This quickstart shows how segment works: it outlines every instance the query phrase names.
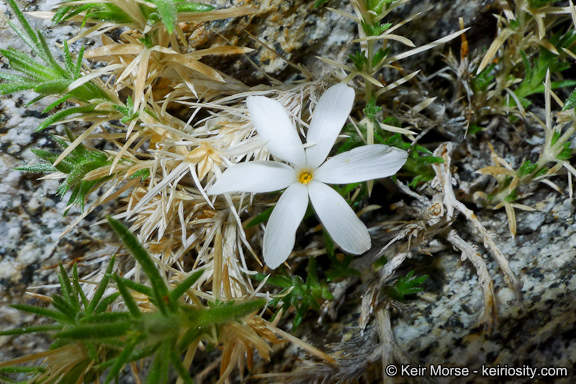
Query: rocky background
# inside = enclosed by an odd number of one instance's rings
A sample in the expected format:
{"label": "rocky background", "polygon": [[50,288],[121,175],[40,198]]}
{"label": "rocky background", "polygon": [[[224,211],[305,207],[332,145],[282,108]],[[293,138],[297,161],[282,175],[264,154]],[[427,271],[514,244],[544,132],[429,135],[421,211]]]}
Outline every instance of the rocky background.
{"label": "rocky background", "polygon": [[[509,260],[512,269],[523,285],[520,303],[504,280],[498,265],[483,247],[481,239],[462,217],[456,220],[461,235],[477,246],[489,268],[497,298],[498,320],[492,332],[487,332],[477,325],[482,309],[482,296],[474,269],[469,262],[461,262],[459,253],[445,246],[428,256],[419,256],[408,262],[407,270],[415,269],[417,274],[429,274],[424,292],[393,317],[393,331],[397,344],[416,365],[437,364],[481,370],[482,363],[519,368],[568,367],[568,377],[538,377],[532,383],[573,383],[576,377],[576,224],[574,220],[574,200],[543,185],[524,204],[538,207],[536,212],[518,213],[518,235],[513,239],[509,234],[504,211],[489,211],[470,205],[486,228],[496,235],[495,240]],[[10,303],[35,303],[40,300],[24,293],[50,294],[56,290],[57,278],[54,266],[85,258],[85,273],[90,273],[90,263],[111,237],[106,226],[92,225],[114,209],[111,203],[88,216],[75,230],[60,238],[61,234],[78,213],[74,210],[66,217],[61,217],[67,202],[55,195],[58,184],[56,180],[38,180],[38,175],[13,170],[16,166],[37,162],[30,148],[52,149],[55,145],[46,132],[34,133],[45,116],[40,113],[51,101],[44,101],[28,106],[33,94],[19,93],[0,97],[0,329],[6,329],[35,323],[35,317],[9,308]],[[265,10],[255,17],[216,23],[206,33],[207,40],[215,33],[236,33],[239,43],[256,46],[242,30],[246,30],[271,46],[280,56],[261,48],[250,58],[260,63],[267,74],[288,82],[299,77],[281,57],[304,65],[317,77],[329,69],[314,57],[325,55],[342,62],[346,57],[356,32],[352,23],[324,9],[314,10],[311,1],[250,0],[243,3]],[[411,2],[394,15],[399,18],[422,11],[421,17],[401,29],[401,33],[420,45],[457,30],[459,16],[472,28],[467,34],[472,50],[486,46],[495,34],[492,1],[428,0]],[[0,337],[0,361],[48,348],[49,340],[30,336],[17,337]],[[262,72],[239,60],[233,64],[223,62],[220,69],[253,85],[267,81]],[[0,2],[0,47],[26,48],[5,22],[13,19],[5,3]],[[449,383],[529,382],[526,377],[487,377],[473,373],[467,377],[431,378],[430,382]],[[78,32],[78,28],[68,26],[53,28],[49,22],[35,21],[34,25],[44,32],[50,44],[68,39]],[[442,66],[442,58],[437,54],[427,53],[413,58],[406,66],[430,74]],[[473,164],[471,155],[469,163],[460,158],[457,171],[464,182],[477,176],[470,172],[488,164]],[[50,10],[58,1],[19,1],[25,11]],[[463,142],[463,134],[437,140],[457,140],[465,151],[487,151],[486,147]],[[351,10],[345,0],[329,2],[334,8]],[[222,7],[240,2],[220,0]],[[321,339],[313,341],[320,349],[324,347]],[[63,133],[63,126],[57,126],[54,132]],[[565,181],[556,179],[559,185],[566,188]],[[351,323],[342,325],[342,329],[353,327]],[[88,39],[86,45],[99,43]],[[456,50],[460,48],[457,42],[451,46]],[[2,70],[9,66],[2,60]],[[519,148],[518,158],[524,156]]]}

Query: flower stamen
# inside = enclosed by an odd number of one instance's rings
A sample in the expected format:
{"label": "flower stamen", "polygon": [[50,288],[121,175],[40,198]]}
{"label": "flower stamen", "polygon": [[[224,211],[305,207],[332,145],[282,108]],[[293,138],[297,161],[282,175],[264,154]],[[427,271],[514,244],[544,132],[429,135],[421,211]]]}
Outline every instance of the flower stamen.
{"label": "flower stamen", "polygon": [[298,177],[298,181],[302,184],[308,185],[312,180],[313,178],[313,175],[311,171],[301,171]]}

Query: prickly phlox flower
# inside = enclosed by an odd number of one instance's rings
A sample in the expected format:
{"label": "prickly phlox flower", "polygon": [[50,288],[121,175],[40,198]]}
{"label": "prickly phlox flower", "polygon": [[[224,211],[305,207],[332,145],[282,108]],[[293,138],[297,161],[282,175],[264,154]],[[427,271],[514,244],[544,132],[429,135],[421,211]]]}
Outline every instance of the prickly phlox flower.
{"label": "prickly phlox flower", "polygon": [[332,238],[344,251],[354,254],[360,254],[370,249],[371,241],[367,228],[341,196],[327,184],[348,184],[391,176],[399,170],[407,159],[407,152],[384,145],[370,145],[362,146],[326,159],[353,106],[355,94],[352,88],[339,83],[327,90],[318,102],[307,135],[307,144],[305,149],[286,111],[279,102],[265,97],[253,96],[247,98],[247,105],[253,123],[260,137],[266,141],[268,150],[276,159],[285,161],[291,165],[276,161],[253,161],[238,164],[227,169],[206,192],[212,195],[234,192],[264,193],[286,188],[269,218],[263,241],[263,253],[266,264],[273,270],[286,261],[294,246],[297,227],[303,218],[310,200],[321,222]]}

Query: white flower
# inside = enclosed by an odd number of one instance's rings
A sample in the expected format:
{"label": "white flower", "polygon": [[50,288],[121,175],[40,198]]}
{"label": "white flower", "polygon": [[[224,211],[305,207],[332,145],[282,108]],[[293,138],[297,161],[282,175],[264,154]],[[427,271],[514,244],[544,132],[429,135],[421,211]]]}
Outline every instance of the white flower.
{"label": "white flower", "polygon": [[294,246],[297,227],[303,218],[308,205],[309,197],[321,222],[332,238],[344,251],[354,254],[361,254],[370,248],[371,240],[367,229],[347,203],[337,192],[325,184],[348,184],[391,176],[397,172],[407,159],[407,152],[384,145],[365,145],[326,159],[353,106],[355,94],[352,88],[340,83],[328,89],[320,99],[316,107],[307,136],[307,148],[305,149],[286,111],[279,102],[265,97],[253,96],[247,98],[247,105],[253,123],[260,137],[265,141],[269,151],[275,158],[291,164],[274,161],[256,161],[241,163],[227,169],[206,192],[212,195],[233,192],[263,193],[287,188],[277,203],[269,219],[264,237],[263,248],[264,261],[273,270],[286,261]]}

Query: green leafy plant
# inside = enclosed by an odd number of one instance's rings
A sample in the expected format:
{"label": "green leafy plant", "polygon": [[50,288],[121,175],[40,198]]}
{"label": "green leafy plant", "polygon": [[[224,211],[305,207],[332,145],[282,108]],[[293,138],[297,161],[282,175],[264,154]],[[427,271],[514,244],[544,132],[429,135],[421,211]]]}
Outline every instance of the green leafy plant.
{"label": "green leafy plant", "polygon": [[319,8],[328,2],[330,0],[315,0],[314,5],[315,8]]}
{"label": "green leafy plant", "polygon": [[[540,47],[538,56],[533,65],[531,65],[530,61],[524,52],[521,52],[523,62],[525,69],[525,75],[523,80],[515,91],[515,93],[519,98],[524,106],[528,106],[531,102],[525,97],[538,93],[544,93],[545,89],[543,83],[546,77],[547,72],[554,73],[559,73],[571,67],[570,63],[561,61],[557,54],[550,52],[547,48]],[[559,52],[566,48],[570,48],[576,40],[576,33],[570,31],[564,34],[558,33],[550,37],[550,44]],[[559,80],[551,82],[551,88],[554,89],[576,85],[576,80]]]}
{"label": "green leafy plant", "polygon": [[0,72],[0,79],[6,81],[0,85],[0,94],[7,94],[24,90],[33,90],[40,95],[30,103],[33,103],[49,95],[66,93],[63,97],[48,107],[45,112],[68,100],[75,100],[83,102],[88,102],[92,100],[107,101],[111,100],[107,93],[92,81],[88,81],[70,90],[66,90],[73,82],[81,77],[82,67],[83,47],[75,61],[73,58],[65,41],[63,48],[64,67],[58,63],[52,54],[42,34],[33,30],[13,0],[7,0],[23,29],[17,27],[8,20],[9,25],[32,50],[32,51],[41,61],[35,59],[28,55],[11,48],[0,50],[3,56],[8,58],[11,68],[24,74],[18,75]]}
{"label": "green leafy plant", "polygon": [[528,0],[528,5],[529,3],[530,8],[540,8],[556,2],[560,0]]}
{"label": "green leafy plant", "polygon": [[333,241],[327,232],[323,232],[327,253],[331,260],[331,264],[329,268],[326,272],[326,281],[329,282],[339,279],[351,276],[359,276],[361,272],[349,266],[354,259],[354,256],[349,254],[336,254]]}
{"label": "green leafy plant", "polygon": [[391,117],[381,122],[379,118],[382,108],[376,105],[376,98],[372,98],[367,104],[363,111],[365,117],[356,127],[352,125],[348,125],[343,129],[348,138],[338,149],[338,154],[365,144],[358,133],[357,127],[362,135],[368,135],[369,130],[368,126],[372,127],[372,133],[375,143],[382,144],[402,149],[409,152],[409,156],[401,171],[404,175],[412,178],[409,185],[415,187],[420,183],[432,180],[435,175],[430,165],[444,162],[441,158],[433,156],[431,151],[422,146],[405,141],[401,133],[395,133],[383,128],[386,127],[395,127],[400,128],[397,120]]}
{"label": "green leafy plant", "polygon": [[[494,165],[480,169],[478,172],[493,176],[497,181],[497,186],[487,194],[482,191],[475,194],[485,200],[496,209],[504,207],[507,214],[510,232],[514,237],[516,233],[516,216],[513,209],[534,210],[530,207],[517,202],[524,197],[519,188],[534,181],[542,180],[559,192],[561,190],[547,178],[556,174],[562,167],[575,176],[576,171],[569,161],[572,157],[574,151],[571,147],[571,139],[576,131],[576,127],[573,117],[568,117],[567,121],[563,121],[553,126],[551,112],[551,101],[552,93],[550,75],[548,70],[546,77],[544,90],[547,112],[546,123],[539,121],[544,131],[544,143],[540,151],[540,155],[537,161],[523,160],[516,170],[502,158],[495,153],[493,147],[489,144],[492,154]],[[571,103],[569,96],[564,108]]]}
{"label": "green leafy plant", "polygon": [[[40,316],[54,322],[50,324],[24,327],[0,332],[0,335],[21,335],[29,333],[52,333],[61,331],[68,327],[75,327],[87,323],[96,323],[114,328],[115,323],[126,319],[127,315],[120,312],[109,312],[110,305],[121,295],[117,293],[104,297],[107,288],[110,280],[115,258],[112,257],[105,274],[98,286],[92,299],[87,299],[80,285],[76,265],[74,263],[72,280],[69,278],[62,264],[58,276],[62,292],[51,297],[50,303],[53,309],[23,304],[12,305],[13,308]],[[35,354],[23,359],[17,359],[17,362],[24,361],[33,361],[44,355],[46,359],[44,363],[31,367],[21,367],[14,365],[9,361],[0,364],[0,369],[4,369],[6,373],[26,373],[33,374],[33,378],[28,382],[41,382],[52,383],[56,382],[73,383],[80,379],[91,381],[100,371],[95,367],[87,368],[90,361],[98,361],[100,357],[112,352],[105,345],[89,339],[73,340],[56,336],[56,341],[52,344],[49,354]],[[59,363],[61,366],[52,366]]]}
{"label": "green leafy plant", "polygon": [[[137,21],[131,13],[133,10],[130,5],[124,1],[120,1],[114,4],[97,2],[74,5],[74,1],[70,1],[68,5],[59,9],[53,17],[53,22],[58,23],[68,20],[80,14],[84,14],[84,21],[110,22],[119,25],[137,23]],[[184,0],[148,0],[138,3],[138,9],[147,25],[153,26],[161,21],[169,33],[173,33],[177,18],[179,13],[185,13],[208,12],[216,8],[207,4],[195,3]]]}
{"label": "green leafy plant", "polygon": [[382,291],[387,295],[394,300],[402,302],[406,301],[406,296],[414,294],[422,291],[423,290],[420,286],[424,283],[428,276],[426,275],[421,276],[417,277],[413,277],[415,271],[411,270],[406,276],[399,277],[394,286],[387,287]]}
{"label": "green leafy plant", "polygon": [[572,92],[566,101],[564,107],[561,109],[564,111],[572,109],[575,107],[576,107],[576,90]]}
{"label": "green leafy plant", "polygon": [[[137,283],[112,273],[114,264],[113,257],[91,301],[87,299],[80,285],[75,264],[71,281],[61,265],[59,277],[62,295],[54,295],[50,301],[54,309],[25,305],[13,305],[18,309],[54,320],[53,324],[2,331],[0,335],[19,335],[27,333],[50,332],[56,338],[50,354],[53,358],[51,362],[66,363],[65,368],[42,365],[32,370],[35,375],[33,380],[50,383],[74,383],[93,380],[109,368],[105,383],[110,383],[128,363],[148,357],[153,357],[146,383],[168,383],[169,365],[173,366],[182,380],[187,383],[193,382],[179,356],[187,350],[194,341],[209,333],[220,325],[237,321],[261,308],[266,302],[261,299],[240,302],[214,303],[209,307],[187,304],[185,298],[190,287],[200,278],[204,271],[199,270],[191,274],[171,290],[156,267],[153,260],[131,232],[118,221],[108,217],[109,223],[140,265],[149,280],[149,285]],[[154,307],[154,311],[142,311],[130,290],[143,294]],[[119,297],[127,311],[109,311],[110,306]],[[118,292],[102,298],[111,281],[115,282]],[[19,368],[9,361],[1,364],[2,368],[10,367],[15,373]],[[72,347],[76,354],[73,360],[66,360]]]}
{"label": "green leafy plant", "polygon": [[[50,173],[60,172],[67,175],[66,180],[60,184],[57,194],[63,197],[68,191],[72,191],[68,203],[69,206],[76,204],[83,210],[88,195],[98,186],[110,179],[112,175],[101,177],[91,180],[85,180],[86,175],[91,172],[100,168],[109,166],[112,162],[108,160],[108,156],[104,153],[94,149],[88,149],[81,142],[69,152],[62,160],[57,163],[56,162],[61,156],[63,152],[54,152],[37,149],[32,149],[33,153],[46,162],[29,166],[18,167],[15,169],[24,171]],[[70,145],[66,142],[56,137],[52,137],[64,151]],[[67,128],[66,132],[70,142],[74,142],[76,138],[72,134]]]}
{"label": "green leafy plant", "polygon": [[[295,310],[295,314],[292,326],[292,331],[295,331],[300,325],[309,309],[320,311],[319,301],[334,299],[326,283],[318,279],[316,261],[314,257],[309,259],[306,279],[296,275],[292,276],[284,274],[269,277],[266,282],[271,285],[282,289],[278,297],[272,300],[268,303],[268,307],[275,308],[282,302],[281,306],[285,314],[292,306]],[[265,279],[267,275],[259,274],[255,274],[254,277],[261,281]]]}

